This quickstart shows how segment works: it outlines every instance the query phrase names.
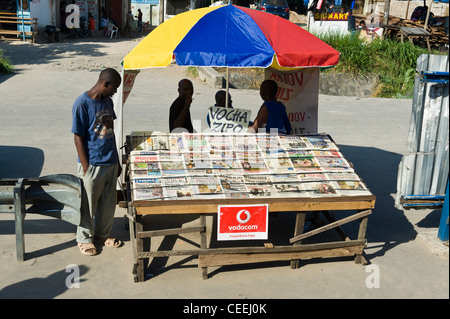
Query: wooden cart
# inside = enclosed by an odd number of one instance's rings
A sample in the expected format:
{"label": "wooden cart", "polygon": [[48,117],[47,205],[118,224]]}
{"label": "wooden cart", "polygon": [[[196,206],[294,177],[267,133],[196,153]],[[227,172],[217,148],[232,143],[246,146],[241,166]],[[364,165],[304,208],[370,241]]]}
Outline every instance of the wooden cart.
{"label": "wooden cart", "polygon": [[[225,199],[190,199],[186,200],[132,201],[130,181],[127,180],[127,195],[128,199],[127,215],[130,226],[130,235],[133,252],[133,271],[135,283],[145,281],[145,268],[144,261],[151,258],[177,256],[198,256],[198,264],[203,279],[208,279],[208,267],[275,261],[291,261],[291,268],[298,268],[298,261],[303,259],[354,256],[356,263],[364,263],[363,250],[366,244],[366,230],[368,218],[375,203],[375,195],[308,198],[271,198]],[[261,247],[234,247],[218,248],[208,247],[206,217],[210,214],[218,214],[218,205],[253,205],[256,204],[268,204],[269,213],[281,213],[296,212],[294,233],[288,235],[290,245],[273,246],[270,242]],[[198,233],[200,240],[199,249],[145,251],[143,247],[151,247],[151,245],[143,245],[145,241],[157,236],[181,235],[186,233]],[[144,217],[150,215],[161,215],[172,216],[180,214],[199,215],[197,226],[165,229],[149,230],[144,229]],[[335,229],[342,240],[338,241],[309,244],[302,244],[303,239],[319,234],[330,229]],[[308,212],[321,212],[329,223],[323,226],[304,233],[305,217]],[[340,226],[355,221],[359,222],[358,234],[356,239],[350,239],[344,232]],[[352,215],[336,220],[335,216],[339,216],[339,211],[355,211]]]}

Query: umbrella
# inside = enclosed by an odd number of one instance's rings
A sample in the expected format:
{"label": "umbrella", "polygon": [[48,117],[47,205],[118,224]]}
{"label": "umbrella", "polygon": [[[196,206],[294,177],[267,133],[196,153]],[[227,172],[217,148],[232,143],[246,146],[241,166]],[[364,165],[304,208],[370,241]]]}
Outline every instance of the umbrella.
{"label": "umbrella", "polygon": [[339,53],[328,45],[302,28],[291,22],[271,14],[243,7],[232,5],[225,5],[197,9],[179,14],[157,27],[145,38],[124,58],[123,65],[124,69],[137,69],[169,66],[174,55],[177,65],[194,66],[239,67],[270,67],[275,57],[278,65],[289,68],[304,67],[322,67],[333,66],[338,63]]}
{"label": "umbrella", "polygon": [[239,67],[258,67],[265,68],[271,66],[289,68],[312,67],[330,67],[338,63],[340,53],[304,29],[289,21],[268,13],[229,4],[220,6],[201,8],[181,13],[166,21],[156,28],[125,56],[123,63],[124,70],[169,66],[174,58],[178,65],[187,66]]}

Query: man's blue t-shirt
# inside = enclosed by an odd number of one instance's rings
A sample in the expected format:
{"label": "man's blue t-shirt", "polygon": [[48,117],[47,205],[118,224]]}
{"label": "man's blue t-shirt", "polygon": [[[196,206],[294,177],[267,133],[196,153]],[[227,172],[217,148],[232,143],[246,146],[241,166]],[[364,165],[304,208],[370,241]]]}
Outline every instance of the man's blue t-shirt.
{"label": "man's blue t-shirt", "polygon": [[116,117],[113,106],[113,102],[111,98],[105,98],[101,100],[95,100],[88,96],[86,92],[78,97],[74,103],[72,113],[73,117],[72,128],[71,132],[83,137],[89,160],[89,164],[94,165],[111,165],[118,162],[118,156],[113,128],[113,121]]}
{"label": "man's blue t-shirt", "polygon": [[280,102],[270,100],[272,101],[265,101],[264,104],[268,109],[269,113],[268,120],[265,126],[266,132],[269,133],[271,128],[278,128],[278,133],[285,134],[290,134],[291,130],[291,125],[288,118],[284,104]]}

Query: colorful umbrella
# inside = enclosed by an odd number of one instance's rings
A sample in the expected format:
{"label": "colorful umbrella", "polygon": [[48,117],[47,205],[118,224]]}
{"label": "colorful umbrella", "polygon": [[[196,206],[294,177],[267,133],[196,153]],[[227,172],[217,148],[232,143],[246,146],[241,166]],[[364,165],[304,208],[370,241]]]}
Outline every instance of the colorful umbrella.
{"label": "colorful umbrella", "polygon": [[316,37],[295,24],[272,14],[234,5],[226,5],[197,9],[179,14],[157,27],[146,37],[124,58],[123,65],[124,69],[139,69],[155,67],[164,67],[170,65],[174,57],[178,65],[187,66],[240,67],[260,67],[279,66],[287,68],[312,67],[330,67],[338,63],[340,53]]}

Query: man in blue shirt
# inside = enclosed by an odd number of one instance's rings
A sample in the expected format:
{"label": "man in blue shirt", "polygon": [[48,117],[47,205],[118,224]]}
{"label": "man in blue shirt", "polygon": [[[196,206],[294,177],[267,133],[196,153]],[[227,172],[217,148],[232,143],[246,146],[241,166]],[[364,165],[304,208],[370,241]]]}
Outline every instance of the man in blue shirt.
{"label": "man in blue shirt", "polygon": [[278,87],[277,83],[272,80],[264,80],[260,87],[260,95],[264,102],[260,109],[254,122],[249,128],[249,132],[265,132],[270,133],[272,129],[277,129],[277,132],[283,134],[291,134],[291,125],[288,118],[285,107],[282,103],[277,101],[276,98]]}
{"label": "man in blue shirt", "polygon": [[95,244],[113,247],[118,247],[122,244],[119,239],[109,238],[113,223],[116,204],[116,181],[121,171],[115,139],[113,121],[116,117],[111,97],[115,94],[121,82],[120,74],[113,69],[107,68],[100,73],[97,83],[88,91],[79,96],[74,103],[72,112],[73,118],[71,131],[74,135],[74,141],[78,156],[78,174],[83,182],[83,190],[81,210],[81,220],[77,230],[77,242],[81,253],[89,256],[97,254]]}

